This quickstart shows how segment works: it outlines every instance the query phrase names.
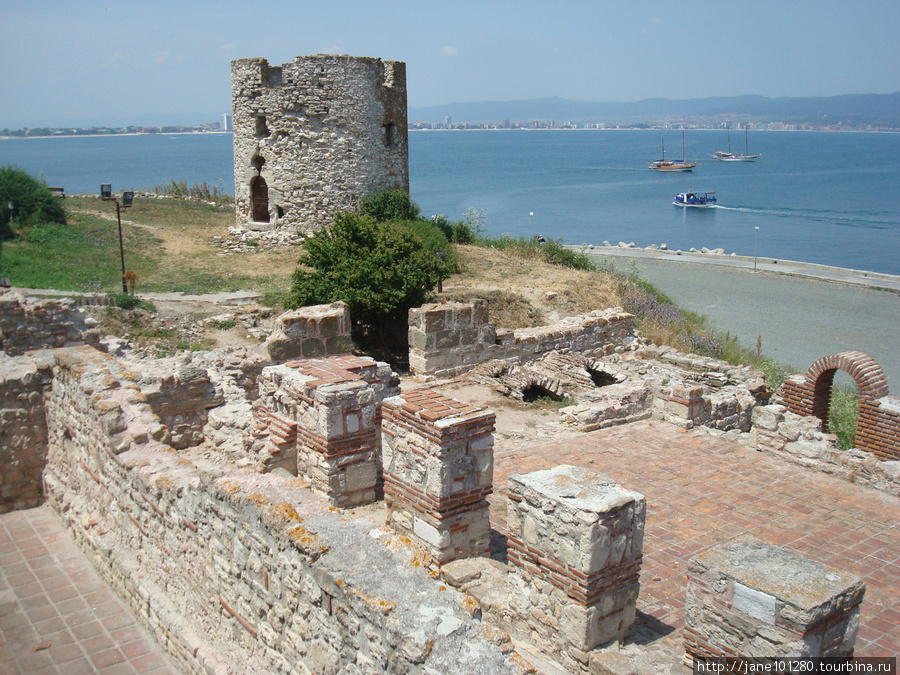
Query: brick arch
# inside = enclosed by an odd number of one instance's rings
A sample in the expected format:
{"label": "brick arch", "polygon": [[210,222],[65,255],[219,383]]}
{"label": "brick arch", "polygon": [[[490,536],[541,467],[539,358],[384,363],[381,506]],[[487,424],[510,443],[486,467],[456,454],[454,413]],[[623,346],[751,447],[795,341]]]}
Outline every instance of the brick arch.
{"label": "brick arch", "polygon": [[811,365],[805,376],[812,396],[810,413],[822,420],[823,428],[827,428],[829,405],[834,376],[837,370],[842,370],[852,377],[857,387],[860,401],[873,401],[888,394],[887,379],[882,368],[872,357],[857,351],[846,351],[821,358]]}
{"label": "brick arch", "polygon": [[848,373],[856,383],[859,396],[859,411],[856,432],[856,448],[868,451],[885,460],[900,460],[900,400],[890,397],[886,377],[880,365],[868,355],[857,351],[846,351],[821,358],[811,365],[805,375],[788,378],[782,388],[783,403],[789,411],[801,415],[814,416],[822,421],[823,428],[827,428],[829,406],[834,375],[838,369]]}

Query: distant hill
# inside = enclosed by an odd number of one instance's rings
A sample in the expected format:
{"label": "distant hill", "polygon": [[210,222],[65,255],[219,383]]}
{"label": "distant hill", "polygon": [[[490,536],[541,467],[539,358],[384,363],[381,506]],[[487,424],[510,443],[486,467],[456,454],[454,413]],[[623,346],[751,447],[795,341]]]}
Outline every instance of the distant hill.
{"label": "distant hill", "polygon": [[558,122],[623,124],[628,123],[643,123],[665,119],[720,119],[724,121],[778,121],[788,123],[837,124],[843,119],[847,125],[862,126],[869,124],[900,128],[900,92],[883,95],[875,94],[796,98],[771,98],[754,95],[677,100],[659,98],[627,103],[581,101],[558,98],[549,98],[515,101],[491,101],[448,104],[408,109],[409,122],[443,123],[449,115],[453,123],[498,123],[504,121],[554,120]]}

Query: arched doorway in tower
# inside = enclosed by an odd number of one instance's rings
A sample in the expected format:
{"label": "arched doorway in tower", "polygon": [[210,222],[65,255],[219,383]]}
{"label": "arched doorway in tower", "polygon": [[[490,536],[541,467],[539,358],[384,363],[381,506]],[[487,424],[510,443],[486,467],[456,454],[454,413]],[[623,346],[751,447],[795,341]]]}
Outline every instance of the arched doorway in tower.
{"label": "arched doorway in tower", "polygon": [[251,198],[251,218],[253,222],[261,222],[266,223],[270,222],[269,208],[268,187],[265,179],[261,176],[257,176],[252,179],[250,184]]}

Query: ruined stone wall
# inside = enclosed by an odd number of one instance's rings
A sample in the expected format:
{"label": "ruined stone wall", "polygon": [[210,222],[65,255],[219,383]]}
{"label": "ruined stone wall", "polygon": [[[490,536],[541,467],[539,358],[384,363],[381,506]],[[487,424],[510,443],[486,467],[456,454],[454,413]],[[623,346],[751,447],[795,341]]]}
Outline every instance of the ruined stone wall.
{"label": "ruined stone wall", "polygon": [[97,322],[87,317],[70,299],[58,300],[46,300],[35,303],[17,294],[7,293],[0,295],[0,350],[10,355],[18,355],[27,351],[84,344],[98,345],[100,336],[94,328]]}
{"label": "ruined stone wall", "polygon": [[152,409],[169,431],[167,443],[177,449],[198,445],[204,440],[204,428],[208,419],[208,410],[224,404],[224,398],[211,383],[207,369],[196,367],[181,367],[174,373],[142,378],[141,392]]}
{"label": "ruined stone wall", "polygon": [[508,553],[510,565],[510,606],[515,615],[524,618],[536,636],[573,672],[582,665],[587,665],[590,651],[600,645],[623,638],[635,618],[642,558],[646,503],[642,495],[624,488],[605,476],[583,468],[565,465],[524,475],[511,475],[508,480]]}
{"label": "ruined stone wall", "polygon": [[[338,210],[356,210],[361,198],[383,189],[409,190],[405,63],[374,58],[321,55],[301,56],[280,66],[272,66],[262,57],[232,61],[232,92],[234,131],[235,205],[237,227],[249,230],[314,231],[329,225]],[[267,198],[259,190],[259,179],[266,181]],[[254,209],[254,195],[265,202]]]}
{"label": "ruined stone wall", "polygon": [[515,363],[530,362],[551,351],[578,351],[590,356],[600,356],[637,347],[638,339],[634,333],[631,315],[618,309],[612,309],[566,318],[553,325],[498,332],[489,321],[487,304],[479,299],[472,303],[451,302],[425,305],[409,311],[410,372],[421,377],[452,377],[468,371],[480,364],[494,359]]}
{"label": "ruined stone wall", "polygon": [[47,435],[44,408],[44,393],[50,388],[52,356],[47,352],[32,356],[8,357],[0,351],[0,513],[37,506],[42,502],[41,475],[46,463]]}
{"label": "ruined stone wall", "polygon": [[354,347],[351,335],[351,323],[349,307],[345,302],[336,302],[328,304],[308,306],[285,312],[277,317],[272,331],[265,344],[271,360],[277,364],[293,359],[321,357],[329,355],[352,353]]}
{"label": "ruined stone wall", "polygon": [[771,545],[746,535],[709,549],[692,558],[689,566],[685,610],[684,645],[687,665],[706,659],[786,657],[852,657],[859,625],[860,607],[866,587],[858,577],[804,557],[797,552]]}
{"label": "ruined stone wall", "polygon": [[345,354],[318,359],[302,359],[263,369],[260,379],[260,400],[257,407],[257,416],[266,426],[267,442],[264,449],[267,466],[278,467],[310,479],[313,487],[337,506],[350,507],[375,501],[380,476],[379,439],[378,430],[383,399],[399,392],[399,380],[387,364],[369,358]]}
{"label": "ruined stone wall", "polygon": [[48,403],[49,461],[44,477],[47,499],[96,566],[187,672],[411,672],[471,673],[470,659],[478,659],[488,672],[513,673],[508,656],[480,636],[481,625],[464,611],[460,594],[444,589],[413,565],[411,551],[375,538],[391,536],[371,524],[329,511],[298,479],[282,474],[262,474],[233,466],[192,462],[190,450],[179,453],[160,441],[168,433],[141,393],[136,376],[96,349],[74,348],[58,352],[54,391]]}
{"label": "ruined stone wall", "polygon": [[900,497],[900,461],[893,460],[885,461],[866,451],[855,449],[842,451],[837,448],[834,435],[823,432],[821,422],[817,417],[800,415],[789,411],[784,405],[773,404],[754,408],[752,418],[752,427],[749,434],[752,445],[761,451],[778,456],[793,463],[856,483],[868,486]]}

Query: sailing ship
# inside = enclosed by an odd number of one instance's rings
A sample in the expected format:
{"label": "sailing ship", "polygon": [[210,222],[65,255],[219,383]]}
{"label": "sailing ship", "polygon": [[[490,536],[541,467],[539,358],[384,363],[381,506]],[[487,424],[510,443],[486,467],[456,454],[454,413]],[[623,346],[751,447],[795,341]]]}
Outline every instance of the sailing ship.
{"label": "sailing ship", "polygon": [[730,129],[728,129],[728,151],[717,151],[713,157],[720,161],[743,162],[749,162],[753,161],[761,155],[759,154],[749,154],[748,135],[748,131],[745,127],[745,154],[736,154],[731,152],[730,133]]}
{"label": "sailing ship", "polygon": [[682,137],[683,157],[681,162],[679,162],[665,159],[665,154],[664,139],[662,139],[662,159],[652,162],[648,168],[659,171],[676,172],[690,172],[698,163],[687,163],[684,158],[684,131],[682,131]]}

